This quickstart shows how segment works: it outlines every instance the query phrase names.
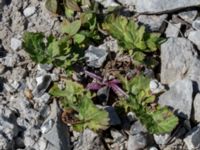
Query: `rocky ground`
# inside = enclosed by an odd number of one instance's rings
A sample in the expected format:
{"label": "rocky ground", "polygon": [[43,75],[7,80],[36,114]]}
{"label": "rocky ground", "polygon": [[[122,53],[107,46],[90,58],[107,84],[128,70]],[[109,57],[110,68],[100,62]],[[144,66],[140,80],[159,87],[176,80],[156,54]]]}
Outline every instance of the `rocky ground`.
{"label": "rocky ground", "polygon": [[[115,150],[135,150],[139,149],[158,150],[200,150],[200,144],[200,108],[200,60],[199,56],[200,48],[200,0],[119,0],[116,2],[113,0],[98,1],[105,7],[117,5],[123,5],[130,12],[136,12],[138,22],[145,25],[150,31],[159,32],[168,39],[160,46],[160,58],[161,62],[160,71],[160,82],[155,82],[152,91],[161,88],[161,83],[167,85],[168,89],[159,97],[158,103],[169,106],[177,110],[176,114],[183,120],[172,134],[156,135],[150,135],[146,134],[144,129],[139,122],[132,123],[127,135],[122,129],[110,128],[110,138],[102,136],[88,129],[81,133],[76,132],[61,122],[60,117],[61,110],[57,101],[52,99],[47,91],[53,81],[58,81],[62,70],[49,65],[38,65],[31,61],[28,55],[22,48],[22,36],[25,31],[42,32],[47,35],[59,33],[59,18],[54,16],[48,12],[44,6],[44,0],[0,0],[0,150],[19,150],[23,149],[30,150],[67,150],[72,148],[75,150],[104,150],[108,149]],[[125,124],[125,122],[113,111],[114,124]]]}

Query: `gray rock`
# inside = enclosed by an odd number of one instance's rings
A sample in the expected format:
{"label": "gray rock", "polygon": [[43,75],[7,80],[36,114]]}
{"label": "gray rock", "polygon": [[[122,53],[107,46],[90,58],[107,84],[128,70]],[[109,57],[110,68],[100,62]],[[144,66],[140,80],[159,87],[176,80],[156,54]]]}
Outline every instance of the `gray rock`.
{"label": "gray rock", "polygon": [[33,92],[33,94],[35,97],[39,97],[42,96],[49,87],[52,81],[51,76],[46,74],[47,75],[43,75],[36,78],[37,83],[37,87],[36,88]]}
{"label": "gray rock", "polygon": [[0,58],[0,62],[6,66],[9,67],[13,67],[19,62],[19,58],[18,54],[14,53],[9,53],[5,56],[7,57]]}
{"label": "gray rock", "polygon": [[33,147],[38,141],[40,137],[40,130],[34,127],[31,127],[29,128],[25,131],[23,136],[24,138],[24,143],[26,147]]}
{"label": "gray rock", "polygon": [[135,113],[133,112],[128,112],[127,115],[127,117],[130,122],[134,122],[137,121],[137,117]]}
{"label": "gray rock", "polygon": [[197,30],[200,30],[200,17],[199,17],[195,19],[192,24],[192,27]]}
{"label": "gray rock", "polygon": [[173,24],[174,23],[169,23],[165,32],[167,38],[168,37],[178,37],[178,36],[180,33],[181,25],[182,27],[181,23]]}
{"label": "gray rock", "polygon": [[51,119],[47,121],[43,123],[43,124],[40,129],[42,130],[40,131],[44,134],[48,132],[48,130],[49,132],[51,128],[52,130],[52,128],[54,124],[54,123],[53,119]]}
{"label": "gray rock", "polygon": [[14,147],[13,141],[9,141],[9,139],[8,139],[3,135],[0,133],[0,149],[3,150],[7,150],[15,148]]}
{"label": "gray rock", "polygon": [[152,31],[160,31],[162,28],[164,24],[165,19],[169,16],[166,14],[163,15],[140,15],[138,18],[138,22],[143,24]]}
{"label": "gray rock", "polygon": [[137,0],[116,0],[123,5],[132,6],[134,6],[135,5]]}
{"label": "gray rock", "polygon": [[28,71],[21,67],[16,67],[16,68],[12,70],[12,79],[16,81],[20,81],[26,77],[27,72]]}
{"label": "gray rock", "polygon": [[0,13],[3,9],[3,7],[5,3],[5,0],[0,0]]}
{"label": "gray rock", "polygon": [[126,139],[124,135],[117,130],[113,130],[112,128],[111,133],[111,135],[115,143],[116,142],[123,143],[121,142],[125,141],[125,139]]}
{"label": "gray rock", "polygon": [[50,94],[49,93],[45,93],[40,97],[36,98],[36,101],[41,104],[45,104],[49,103],[50,98]]}
{"label": "gray rock", "polygon": [[41,138],[40,138],[38,142],[39,148],[39,150],[48,150],[47,147],[47,141],[45,139]]}
{"label": "gray rock", "polygon": [[198,0],[175,0],[177,1],[171,0],[141,0],[137,0],[136,5],[136,11],[139,13],[158,13],[171,12],[176,10],[180,10],[181,9],[195,6],[199,6],[200,5],[200,1]]}
{"label": "gray rock", "polygon": [[195,92],[194,94],[195,94],[199,91],[200,85],[200,68],[199,70],[200,66],[200,60],[198,58],[194,58],[192,63],[191,66],[190,66],[186,76],[187,78],[193,80],[191,81],[196,81],[194,82],[195,84],[194,88]]}
{"label": "gray rock", "polygon": [[188,39],[194,43],[200,51],[200,30],[197,31],[191,31],[188,36]]}
{"label": "gray rock", "polygon": [[110,118],[109,123],[109,124],[114,126],[115,125],[120,125],[121,123],[121,121],[117,113],[113,107],[111,106],[106,106],[104,109],[108,112],[109,116],[109,120]]}
{"label": "gray rock", "polygon": [[61,111],[58,105],[57,101],[54,101],[52,105],[51,106],[51,113],[50,115],[45,122],[47,122],[52,119],[54,122],[53,126],[49,131],[49,129],[44,132],[46,134],[43,134],[44,139],[48,141],[51,144],[47,146],[48,148],[48,150],[63,150],[70,149],[69,138],[69,131],[68,127],[64,124],[62,122],[60,117],[61,113]]}
{"label": "gray rock", "polygon": [[179,16],[187,22],[190,23],[194,22],[193,21],[196,17],[198,13],[198,11],[196,10],[191,10],[189,11],[185,11],[178,14],[178,16]]}
{"label": "gray rock", "polygon": [[158,148],[154,147],[150,147],[149,150],[158,150]]}
{"label": "gray rock", "polygon": [[186,136],[184,140],[184,141],[187,146],[188,150],[190,150],[199,149],[200,147],[200,141],[199,143],[200,135],[200,125],[199,125],[195,127],[186,135]]}
{"label": "gray rock", "polygon": [[166,42],[161,45],[161,83],[168,84],[172,83],[185,77],[188,71],[192,65],[193,64],[193,60],[197,57],[197,54],[194,48],[192,43],[188,40],[184,38],[169,38]]}
{"label": "gray rock", "polygon": [[105,103],[106,105],[109,98],[110,92],[110,88],[106,86],[105,86],[101,88],[97,91],[97,97],[100,102],[105,105]]}
{"label": "gray rock", "polygon": [[38,64],[38,70],[42,70],[49,71],[53,69],[53,65],[51,64]]}
{"label": "gray rock", "polygon": [[154,135],[154,139],[156,143],[157,144],[161,146],[165,145],[167,142],[167,141],[170,136],[169,134],[158,135],[154,134],[153,137]]}
{"label": "gray rock", "polygon": [[164,148],[162,149],[165,150],[188,150],[188,149],[185,145],[182,139],[177,139],[173,142],[172,142]]}
{"label": "gray rock", "polygon": [[127,150],[135,150],[144,149],[145,148],[147,144],[147,140],[145,135],[141,133],[139,134],[133,135],[129,135],[127,146]]}
{"label": "gray rock", "polygon": [[114,1],[116,0],[95,0],[95,1],[100,3],[105,7],[116,7],[120,5]]}
{"label": "gray rock", "polygon": [[159,82],[155,79],[150,81],[150,86],[149,84],[150,89],[153,94],[158,94],[164,92],[166,90],[164,86]]}
{"label": "gray rock", "polygon": [[0,133],[1,131],[0,136],[0,149],[9,149],[13,147],[14,145],[14,139],[18,134],[19,131],[18,126],[16,122],[16,118],[17,119],[15,115],[16,112],[13,111],[6,106],[2,105],[0,105]]}
{"label": "gray rock", "polygon": [[137,122],[134,122],[130,129],[130,133],[131,135],[135,135],[140,133],[144,133],[147,132],[146,128],[142,125],[140,121],[135,121]]}
{"label": "gray rock", "polygon": [[86,50],[85,56],[87,59],[88,66],[96,68],[100,68],[103,64],[105,61],[107,57],[108,53],[105,47],[101,46],[103,47],[99,46],[99,47],[90,46],[87,51]]}
{"label": "gray rock", "polygon": [[194,109],[193,114],[194,112],[193,116],[193,119],[198,122],[200,122],[200,108],[199,110],[200,106],[200,93],[197,93],[194,99],[193,106],[193,111]]}
{"label": "gray rock", "polygon": [[16,38],[12,38],[11,41],[11,46],[12,50],[17,51],[15,50],[19,50],[22,46],[22,41]]}
{"label": "gray rock", "polygon": [[75,145],[74,150],[106,150],[103,143],[97,133],[94,132],[89,129],[85,129],[80,138],[79,139],[78,143]]}
{"label": "gray rock", "polygon": [[24,9],[23,13],[25,17],[30,17],[31,16],[35,13],[36,9],[34,6],[30,6],[32,7],[28,7]]}
{"label": "gray rock", "polygon": [[189,119],[191,115],[193,99],[193,83],[191,80],[185,79],[184,80],[180,80],[175,82],[175,83],[171,85],[170,90],[162,94],[159,98],[159,99],[158,103],[162,105],[163,106],[169,106],[173,108],[179,116]]}

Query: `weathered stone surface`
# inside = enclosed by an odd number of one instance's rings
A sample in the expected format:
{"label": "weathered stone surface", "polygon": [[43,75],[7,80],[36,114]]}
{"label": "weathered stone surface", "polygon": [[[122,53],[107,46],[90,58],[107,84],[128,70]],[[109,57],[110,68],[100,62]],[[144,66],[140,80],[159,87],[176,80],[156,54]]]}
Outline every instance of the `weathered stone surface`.
{"label": "weathered stone surface", "polygon": [[192,27],[197,30],[200,30],[200,17],[196,18],[192,23]]}
{"label": "weathered stone surface", "polygon": [[134,135],[129,135],[129,137],[127,145],[127,150],[135,150],[144,149],[145,148],[147,144],[147,140],[145,135],[141,133]]}
{"label": "weathered stone surface", "polygon": [[109,124],[112,125],[120,125],[121,123],[121,121],[117,113],[114,108],[110,106],[106,106],[104,109],[108,112],[110,120],[109,119]]}
{"label": "weathered stone surface", "polygon": [[36,9],[34,6],[30,6],[32,7],[27,7],[26,10],[25,8],[23,12],[24,16],[29,17],[35,13]]}
{"label": "weathered stone surface", "polygon": [[194,48],[192,43],[188,40],[184,38],[169,38],[166,42],[161,45],[161,82],[165,84],[169,84],[174,82],[177,80],[183,79],[186,75],[188,71],[192,65],[193,64],[193,60],[197,57],[197,54]]}
{"label": "weathered stone surface", "polygon": [[178,37],[179,33],[180,35],[180,31],[182,24],[180,23],[174,24],[169,22],[169,23],[165,32],[167,38],[168,37]]}
{"label": "weathered stone surface", "polygon": [[95,46],[90,46],[87,51],[86,50],[85,56],[87,59],[88,66],[96,68],[100,68],[103,64],[106,59],[108,54],[107,50],[104,46],[94,47]]}
{"label": "weathered stone surface", "polygon": [[187,134],[185,139],[184,140],[184,141],[187,146],[188,150],[190,150],[199,149],[200,147],[200,141],[199,143],[200,137],[200,125],[199,125],[195,127]]}
{"label": "weathered stone surface", "polygon": [[191,31],[188,36],[188,39],[194,43],[200,51],[200,30],[197,31]]}
{"label": "weathered stone surface", "polygon": [[193,106],[193,111],[194,109],[193,114],[194,112],[193,116],[193,119],[198,122],[200,122],[200,93],[197,93],[194,99]]}
{"label": "weathered stone surface", "polygon": [[182,117],[187,118],[189,119],[191,115],[193,99],[193,84],[191,80],[183,79],[185,80],[180,80],[175,82],[175,83],[171,85],[170,90],[162,94],[159,98],[159,99],[158,103],[162,105],[163,106],[169,106],[173,108],[177,114],[178,115]]}
{"label": "weathered stone surface", "polygon": [[137,0],[116,0],[119,2],[123,5],[126,5],[131,6],[135,5]]}
{"label": "weathered stone surface", "polygon": [[193,10],[189,11],[185,11],[178,14],[179,16],[187,22],[190,23],[194,22],[193,21],[196,17],[198,13],[198,11],[196,10]]}
{"label": "weathered stone surface", "polygon": [[75,145],[74,150],[106,150],[102,141],[98,135],[98,134],[94,132],[89,129],[85,129],[80,138],[79,139],[78,143]]}
{"label": "weathered stone surface", "polygon": [[141,23],[145,25],[146,27],[152,31],[159,31],[162,27],[164,25],[164,21],[167,17],[169,15],[165,14],[163,15],[140,15],[138,18],[139,23]]}
{"label": "weathered stone surface", "polygon": [[198,0],[175,0],[177,1],[171,0],[141,0],[137,0],[136,5],[136,11],[140,13],[159,13],[170,12],[181,9],[189,7],[198,6],[200,5],[200,1]]}
{"label": "weathered stone surface", "polygon": [[[70,149],[69,138],[69,131],[68,127],[64,124],[62,122],[60,116],[61,111],[57,103],[57,101],[54,101],[51,106],[51,113],[49,117],[45,122],[48,122],[48,120],[52,120],[53,118],[53,127],[50,129],[44,131],[43,129],[42,132],[44,132],[43,136],[45,140],[46,140],[51,144],[47,146],[47,149],[50,150],[66,150]],[[50,127],[52,126],[51,124]]]}

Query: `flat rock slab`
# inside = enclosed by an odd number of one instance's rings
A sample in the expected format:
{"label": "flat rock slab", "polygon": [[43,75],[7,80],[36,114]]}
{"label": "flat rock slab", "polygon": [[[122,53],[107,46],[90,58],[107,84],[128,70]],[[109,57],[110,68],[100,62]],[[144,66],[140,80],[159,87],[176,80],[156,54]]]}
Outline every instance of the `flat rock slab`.
{"label": "flat rock slab", "polygon": [[199,6],[200,4],[200,0],[137,0],[136,5],[136,11],[139,13],[147,13],[151,14],[162,13],[170,12],[181,9],[190,7]]}
{"label": "flat rock slab", "polygon": [[184,80],[180,80],[174,83],[170,88],[170,90],[162,94],[159,98],[159,99],[158,103],[162,105],[163,106],[167,106],[171,107],[175,110],[176,114],[184,118],[186,118],[190,119],[192,109],[193,97],[193,83],[191,80],[185,79]]}
{"label": "flat rock slab", "polygon": [[184,38],[169,38],[166,42],[161,45],[161,82],[165,84],[170,84],[178,80],[180,80],[184,78],[189,70],[193,64],[194,59],[197,57],[197,54],[195,49],[194,48],[192,43],[188,40]]}

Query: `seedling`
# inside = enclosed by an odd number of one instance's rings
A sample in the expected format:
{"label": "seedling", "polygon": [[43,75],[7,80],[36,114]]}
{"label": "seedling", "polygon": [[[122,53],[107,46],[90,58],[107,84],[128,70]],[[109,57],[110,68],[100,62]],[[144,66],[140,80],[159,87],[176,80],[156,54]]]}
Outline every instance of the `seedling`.
{"label": "seedling", "polygon": [[117,85],[120,84],[120,81],[116,79],[107,80],[103,80],[103,78],[95,74],[88,71],[85,71],[85,74],[92,78],[96,80],[96,82],[89,83],[87,86],[88,89],[91,90],[98,90],[104,87],[106,87],[110,88],[119,96],[124,97],[128,97],[128,95]]}

